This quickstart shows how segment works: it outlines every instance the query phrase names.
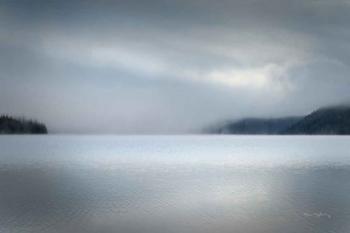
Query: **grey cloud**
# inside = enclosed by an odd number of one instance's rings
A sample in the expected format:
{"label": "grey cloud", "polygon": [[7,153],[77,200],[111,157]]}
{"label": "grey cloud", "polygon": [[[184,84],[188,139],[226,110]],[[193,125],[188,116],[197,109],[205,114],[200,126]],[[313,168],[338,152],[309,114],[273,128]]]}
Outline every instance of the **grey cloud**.
{"label": "grey cloud", "polygon": [[248,116],[277,116],[291,114],[295,115],[304,114],[320,106],[349,101],[349,71],[350,7],[349,1],[297,1],[257,0],[239,1],[228,0],[212,1],[207,0],[145,1],[82,1],[78,0],[68,1],[4,1],[0,5],[0,112],[39,118],[46,122],[54,132],[125,133],[170,133],[193,132],[218,121]]}

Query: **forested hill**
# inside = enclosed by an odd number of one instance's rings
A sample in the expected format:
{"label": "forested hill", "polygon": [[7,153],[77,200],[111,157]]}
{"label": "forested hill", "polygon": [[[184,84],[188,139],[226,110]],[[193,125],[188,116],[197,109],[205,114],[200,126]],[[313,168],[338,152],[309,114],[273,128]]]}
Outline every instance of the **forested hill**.
{"label": "forested hill", "polygon": [[350,106],[337,106],[335,107],[330,107],[324,108],[317,110],[306,116],[295,124],[290,127],[282,133],[285,134],[315,134],[324,135],[328,134],[345,135],[350,135]]}
{"label": "forested hill", "polygon": [[33,120],[29,120],[11,117],[6,115],[0,115],[0,134],[47,134],[48,132],[46,126],[42,123]]}
{"label": "forested hill", "polygon": [[334,106],[319,109],[304,117],[291,117],[271,119],[251,118],[242,119],[237,121],[227,123],[220,126],[213,127],[205,132],[219,134],[272,134],[293,135],[297,134],[312,135],[325,135],[329,134],[340,135],[350,135],[350,106]]}
{"label": "forested hill", "polygon": [[301,120],[301,117],[287,117],[285,118],[247,118],[236,121],[226,123],[222,125],[217,127],[213,127],[207,131],[210,133],[219,134],[278,134],[281,132],[287,130],[291,126],[300,120]]}

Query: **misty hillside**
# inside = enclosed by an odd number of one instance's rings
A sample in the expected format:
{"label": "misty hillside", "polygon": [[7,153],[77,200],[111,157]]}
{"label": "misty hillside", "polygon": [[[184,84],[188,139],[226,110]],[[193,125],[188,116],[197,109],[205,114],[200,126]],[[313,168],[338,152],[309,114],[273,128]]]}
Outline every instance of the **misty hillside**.
{"label": "misty hillside", "polygon": [[337,106],[335,107],[330,107],[324,108],[317,110],[306,116],[301,120],[284,131],[283,134],[320,134],[318,135],[327,134],[340,134],[338,135],[350,134],[350,106]]}
{"label": "misty hillside", "polygon": [[242,119],[234,122],[230,122],[210,129],[206,132],[217,134],[267,134],[265,135],[274,134],[287,134],[291,135],[296,134],[317,135],[330,134],[340,134],[338,135],[350,134],[350,106],[332,106],[334,107],[321,108],[304,117],[291,117],[270,119],[250,118]]}
{"label": "misty hillside", "polygon": [[209,130],[210,133],[219,134],[278,134],[283,131],[287,130],[290,127],[297,122],[303,118],[300,117],[288,117],[284,118],[273,118],[269,119],[259,118],[248,118],[240,120],[234,122],[230,122],[218,127],[215,127]]}
{"label": "misty hillside", "polygon": [[1,117],[0,115],[0,134],[47,134],[47,129],[45,125],[39,122],[31,120],[21,119],[11,117],[6,115],[2,115]]}

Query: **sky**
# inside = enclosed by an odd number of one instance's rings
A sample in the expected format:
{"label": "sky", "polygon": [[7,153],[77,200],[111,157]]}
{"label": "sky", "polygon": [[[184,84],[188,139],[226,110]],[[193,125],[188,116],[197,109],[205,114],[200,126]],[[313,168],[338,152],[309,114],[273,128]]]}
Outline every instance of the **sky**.
{"label": "sky", "polygon": [[32,0],[0,0],[0,113],[37,119],[45,123],[51,132],[58,133],[156,134],[193,133],[220,122],[247,117],[275,117],[307,114],[319,107],[350,102],[350,1],[344,0],[188,0],[72,0],[68,1]]}

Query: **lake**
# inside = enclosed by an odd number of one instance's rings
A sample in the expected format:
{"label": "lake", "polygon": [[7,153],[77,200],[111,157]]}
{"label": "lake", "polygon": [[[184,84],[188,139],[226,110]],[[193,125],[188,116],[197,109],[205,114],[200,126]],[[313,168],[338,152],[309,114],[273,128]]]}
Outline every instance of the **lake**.
{"label": "lake", "polygon": [[326,136],[59,136],[0,136],[0,232],[53,233],[194,233],[293,233],[344,233],[350,231],[350,137]]}

